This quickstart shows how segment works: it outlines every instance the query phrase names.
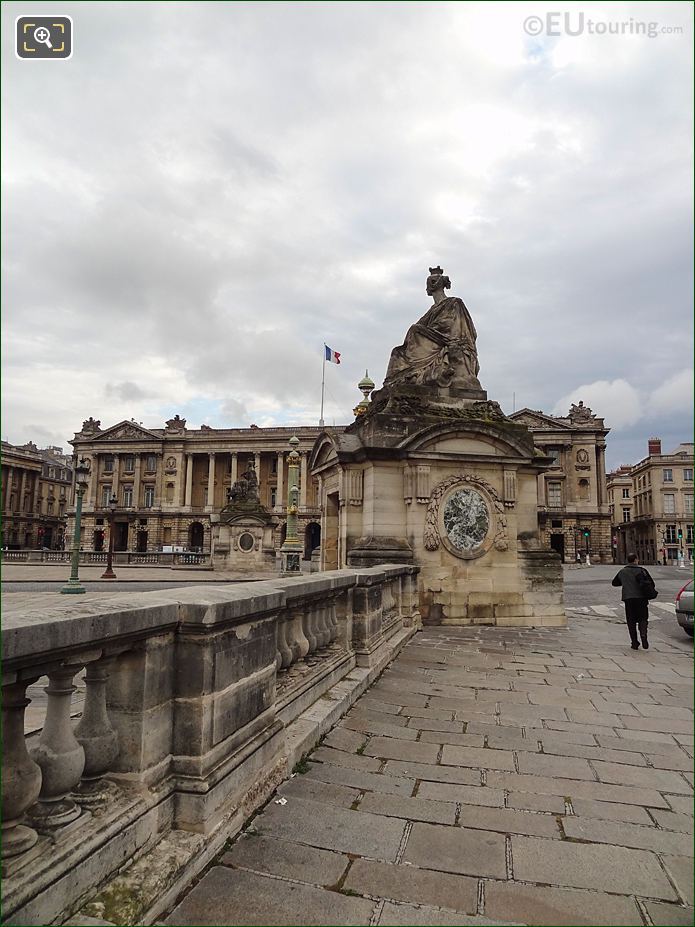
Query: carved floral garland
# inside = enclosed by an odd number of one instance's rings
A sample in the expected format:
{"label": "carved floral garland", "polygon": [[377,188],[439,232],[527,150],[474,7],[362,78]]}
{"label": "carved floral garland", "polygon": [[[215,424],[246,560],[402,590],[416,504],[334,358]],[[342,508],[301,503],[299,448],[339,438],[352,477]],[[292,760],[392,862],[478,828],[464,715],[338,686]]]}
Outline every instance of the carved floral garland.
{"label": "carved floral garland", "polygon": [[499,551],[504,551],[508,549],[507,519],[504,514],[504,506],[497,492],[489,482],[481,478],[466,475],[462,476],[451,476],[437,485],[432,492],[426,515],[424,533],[424,543],[427,550],[433,551],[438,549],[440,545],[440,537],[438,525],[441,500],[446,491],[457,484],[469,484],[483,488],[492,499],[497,516],[497,530],[493,540],[495,548]]}

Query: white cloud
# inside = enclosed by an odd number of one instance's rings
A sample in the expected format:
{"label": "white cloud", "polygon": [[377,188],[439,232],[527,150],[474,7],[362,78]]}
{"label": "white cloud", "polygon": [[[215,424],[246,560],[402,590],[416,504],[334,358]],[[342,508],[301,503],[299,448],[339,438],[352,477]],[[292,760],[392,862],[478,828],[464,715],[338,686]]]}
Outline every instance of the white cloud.
{"label": "white cloud", "polygon": [[[64,442],[91,413],[106,424],[133,417],[155,428],[177,411],[191,421],[227,425],[318,420],[322,342],[341,352],[343,364],[327,375],[326,418],[344,422],[360,396],[355,386],[367,367],[379,386],[392,348],[429,305],[423,286],[428,267],[440,262],[470,309],[479,333],[481,378],[492,399],[551,410],[559,396],[582,398],[612,427],[611,442],[636,418],[630,383],[660,408],[663,382],[690,362],[691,307],[690,108],[692,11],[678,3],[615,5],[614,16],[684,24],[688,33],[617,44],[604,36],[567,39],[554,60],[552,41],[529,42],[523,19],[554,8],[552,3],[238,4],[138,2],[136,18],[128,4],[66,3],[79,37],[72,59],[51,69],[16,60],[6,43],[3,49],[5,262],[3,271],[4,429],[11,441],[28,441],[43,428]],[[10,1],[1,10],[7,37],[23,7]],[[669,420],[673,434],[689,429],[688,409]],[[585,11],[607,18],[606,5],[588,2]]]}
{"label": "white cloud", "polygon": [[637,422],[643,414],[643,403],[638,392],[630,383],[623,379],[618,379],[613,381],[600,380],[577,387],[556,403],[552,414],[559,415],[566,415],[571,404],[581,401],[606,421],[608,425],[618,429],[627,427]]}
{"label": "white cloud", "polygon": [[648,412],[652,415],[682,413],[687,416],[692,413],[694,387],[695,389],[693,368],[685,368],[672,376],[653,391],[648,401]]}

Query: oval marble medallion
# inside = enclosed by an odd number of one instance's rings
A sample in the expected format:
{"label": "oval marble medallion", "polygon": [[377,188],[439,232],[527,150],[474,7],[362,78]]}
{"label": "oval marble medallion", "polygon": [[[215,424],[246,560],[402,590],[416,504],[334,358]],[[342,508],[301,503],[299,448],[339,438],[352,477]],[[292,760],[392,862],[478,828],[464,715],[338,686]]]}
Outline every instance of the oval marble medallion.
{"label": "oval marble medallion", "polygon": [[444,507],[443,516],[445,530],[449,541],[453,546],[464,553],[468,553],[472,551],[483,543],[488,533],[490,524],[490,517],[488,507],[482,495],[474,489],[467,488],[456,491],[448,498]]}

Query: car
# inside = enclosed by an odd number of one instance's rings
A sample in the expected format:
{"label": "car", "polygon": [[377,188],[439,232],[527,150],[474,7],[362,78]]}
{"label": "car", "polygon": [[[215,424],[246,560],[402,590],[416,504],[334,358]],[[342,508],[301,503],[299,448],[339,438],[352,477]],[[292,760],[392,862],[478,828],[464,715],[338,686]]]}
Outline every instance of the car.
{"label": "car", "polygon": [[693,600],[694,596],[693,589],[694,581],[691,580],[680,590],[675,599],[676,615],[679,624],[690,637],[693,637]]}

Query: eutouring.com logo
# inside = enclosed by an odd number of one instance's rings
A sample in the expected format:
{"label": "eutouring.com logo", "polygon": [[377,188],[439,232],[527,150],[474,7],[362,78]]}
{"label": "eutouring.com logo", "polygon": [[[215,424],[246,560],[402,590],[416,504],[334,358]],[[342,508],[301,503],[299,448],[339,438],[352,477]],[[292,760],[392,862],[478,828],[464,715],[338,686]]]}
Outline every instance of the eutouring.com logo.
{"label": "eutouring.com logo", "polygon": [[630,36],[642,36],[654,38],[660,35],[679,35],[684,33],[683,26],[670,26],[651,21],[637,20],[633,18],[612,21],[590,19],[584,12],[563,12],[548,12],[544,16],[534,15],[527,17],[523,24],[524,31],[531,36],[539,36],[543,35],[553,37],[591,35]]}
{"label": "eutouring.com logo", "polygon": [[54,59],[63,60],[71,57],[73,48],[73,28],[72,18],[68,16],[47,16],[43,15],[31,16],[17,16],[16,23],[16,54],[18,58],[26,60],[47,60]]}

